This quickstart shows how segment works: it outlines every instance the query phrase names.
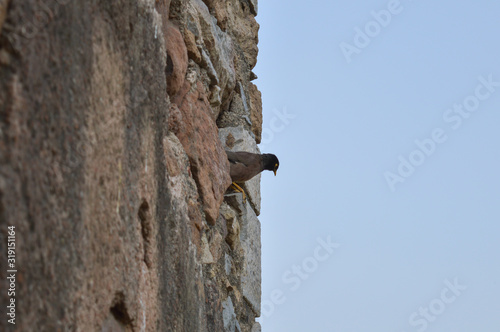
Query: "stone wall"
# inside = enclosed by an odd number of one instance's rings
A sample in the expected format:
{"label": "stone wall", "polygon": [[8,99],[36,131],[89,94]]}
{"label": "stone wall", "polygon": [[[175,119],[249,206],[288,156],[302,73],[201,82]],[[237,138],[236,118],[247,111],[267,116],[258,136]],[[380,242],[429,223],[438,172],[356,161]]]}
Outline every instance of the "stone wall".
{"label": "stone wall", "polygon": [[[260,314],[261,281],[260,258],[260,176],[245,185],[249,198],[244,202],[240,193],[225,192],[231,183],[225,149],[256,151],[261,136],[262,112],[260,92],[253,83],[258,50],[257,0],[115,0],[111,1],[27,0],[0,0],[0,242],[1,310],[0,331],[261,331],[256,319]],[[7,286],[6,235],[9,225],[16,226],[16,326],[6,321]]]}

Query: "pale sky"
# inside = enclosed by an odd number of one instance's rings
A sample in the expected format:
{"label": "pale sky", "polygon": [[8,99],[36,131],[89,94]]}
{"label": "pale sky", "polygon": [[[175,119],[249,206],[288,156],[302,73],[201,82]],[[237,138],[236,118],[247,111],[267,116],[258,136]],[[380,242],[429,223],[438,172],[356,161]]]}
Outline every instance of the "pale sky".
{"label": "pale sky", "polygon": [[267,172],[262,176],[262,247],[263,283],[262,324],[264,332],[500,332],[500,129],[500,1],[407,0],[395,1],[259,1],[260,48],[255,81],[263,95],[265,133],[261,151],[274,153],[281,159],[278,175]]}

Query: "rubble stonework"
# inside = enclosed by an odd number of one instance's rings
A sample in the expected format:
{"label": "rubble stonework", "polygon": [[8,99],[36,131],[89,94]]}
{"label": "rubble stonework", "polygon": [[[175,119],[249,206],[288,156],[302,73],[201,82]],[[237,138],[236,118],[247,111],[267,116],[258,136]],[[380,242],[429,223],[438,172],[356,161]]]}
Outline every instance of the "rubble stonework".
{"label": "rubble stonework", "polygon": [[[258,50],[257,0],[179,0],[53,1],[0,1],[0,241],[5,244],[7,226],[16,226],[17,301],[15,326],[1,319],[0,330],[35,331],[260,331],[256,318],[260,315],[261,286],[260,245],[260,175],[245,185],[249,199],[243,202],[241,194],[226,191],[230,184],[229,165],[224,150],[239,149],[257,152],[262,130],[261,94],[252,82]],[[2,256],[0,263],[1,289],[7,289],[7,260]],[[7,303],[7,292],[0,292],[0,303]]]}

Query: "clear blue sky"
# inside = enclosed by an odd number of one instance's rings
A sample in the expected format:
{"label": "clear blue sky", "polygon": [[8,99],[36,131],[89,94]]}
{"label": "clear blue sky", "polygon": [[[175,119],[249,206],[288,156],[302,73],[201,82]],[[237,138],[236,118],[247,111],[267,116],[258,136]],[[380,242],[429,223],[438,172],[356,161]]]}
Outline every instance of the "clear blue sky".
{"label": "clear blue sky", "polygon": [[[275,152],[281,161],[277,177],[268,171],[262,178],[262,196],[263,332],[409,332],[413,331],[458,332],[499,332],[500,325],[500,1],[407,0],[395,1],[362,1],[260,1],[257,19],[261,26],[256,83],[263,94],[265,141],[262,152]],[[338,243],[339,247],[321,245],[320,241]],[[370,34],[362,36],[357,28]]]}

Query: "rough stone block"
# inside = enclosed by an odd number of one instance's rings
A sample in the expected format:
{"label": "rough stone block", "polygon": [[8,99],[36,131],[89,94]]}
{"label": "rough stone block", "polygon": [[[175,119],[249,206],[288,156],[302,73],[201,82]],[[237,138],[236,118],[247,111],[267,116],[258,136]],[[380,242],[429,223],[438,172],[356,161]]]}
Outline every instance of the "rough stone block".
{"label": "rough stone block", "polygon": [[258,14],[258,0],[249,0],[250,4],[250,8],[253,15],[257,16]]}
{"label": "rough stone block", "polygon": [[223,316],[224,328],[224,332],[241,332],[241,328],[236,316],[231,298],[229,297],[222,303],[223,309]]}
{"label": "rough stone block", "polygon": [[203,203],[203,208],[209,224],[214,225],[218,217],[219,207],[224,199],[223,195],[231,183],[229,175],[229,162],[221,144],[217,138],[217,128],[215,123],[210,116],[211,110],[209,105],[203,87],[199,81],[194,87],[186,80],[184,85],[172,101],[179,106],[179,110],[181,114],[182,121],[178,126],[176,134],[189,157],[192,172],[197,184],[199,193]]}
{"label": "rough stone block", "polygon": [[201,63],[201,55],[196,42],[196,38],[194,35],[189,29],[185,29],[184,34],[184,38],[187,50],[188,56],[192,59],[197,63]]}
{"label": "rough stone block", "polygon": [[208,55],[218,78],[218,84],[222,91],[222,95],[228,95],[234,88],[236,80],[236,75],[234,65],[234,53],[233,42],[230,36],[221,30],[217,23],[215,18],[211,15],[207,6],[200,0],[193,0],[187,3],[187,20],[190,24],[186,27],[199,39],[203,47],[202,54],[202,59],[204,50]]}
{"label": "rough stone block", "polygon": [[167,91],[170,96],[175,96],[183,84],[188,66],[188,55],[185,43],[184,43],[182,35],[177,27],[170,23],[166,23],[166,32],[164,35],[167,52],[167,66],[166,70],[167,82]]}
{"label": "rough stone block", "polygon": [[262,130],[263,119],[262,110],[262,100],[261,93],[258,89],[257,86],[250,82],[249,87],[250,113],[251,125],[252,131],[255,136],[256,141],[258,144],[261,142]]}
{"label": "rough stone block", "polygon": [[256,322],[252,327],[252,328],[251,332],[260,332],[262,331],[261,326],[259,322]]}
{"label": "rough stone block", "polygon": [[224,196],[224,200],[233,208],[234,208],[236,212],[241,215],[243,213],[244,209],[244,205],[242,195],[238,193],[231,193],[233,194],[228,194]]}
{"label": "rough stone block", "polygon": [[240,240],[244,255],[243,269],[241,278],[242,284],[242,292],[244,297],[250,304],[257,316],[260,316],[261,310],[261,227],[260,222],[247,201],[245,214],[241,217],[241,223]]}
{"label": "rough stone block", "polygon": [[201,251],[202,249],[201,259],[202,263],[207,264],[211,264],[215,263],[215,260],[210,250],[209,244],[207,238],[205,234],[203,234],[201,238]]}
{"label": "rough stone block", "polygon": [[[236,250],[239,246],[240,226],[235,210],[231,209],[227,204],[222,204],[220,211],[226,222],[227,234],[225,239],[228,244],[232,250]],[[243,204],[241,199],[239,205],[243,210]],[[234,193],[232,196],[236,196]]]}

